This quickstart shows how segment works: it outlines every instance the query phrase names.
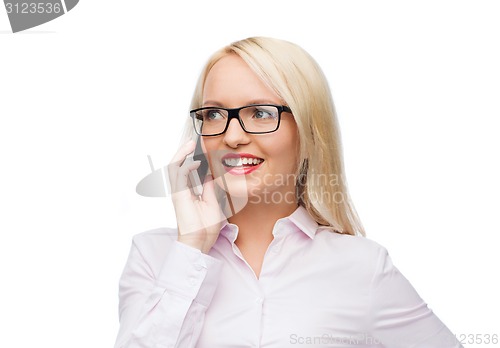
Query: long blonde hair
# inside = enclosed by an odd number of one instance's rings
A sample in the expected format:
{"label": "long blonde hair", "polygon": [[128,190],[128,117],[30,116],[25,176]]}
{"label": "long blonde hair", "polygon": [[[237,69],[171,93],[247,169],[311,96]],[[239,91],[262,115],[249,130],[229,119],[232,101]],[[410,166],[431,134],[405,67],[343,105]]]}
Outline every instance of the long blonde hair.
{"label": "long blonde hair", "polygon": [[[319,224],[339,233],[364,236],[365,232],[348,192],[345,177],[340,134],[338,122],[328,83],[321,69],[313,58],[299,46],[290,42],[266,37],[252,37],[232,43],[213,54],[204,67],[198,81],[191,103],[191,109],[201,107],[205,80],[210,70],[218,60],[229,54],[235,54],[242,58],[249,66],[291,109],[298,128],[300,148],[296,177],[296,193],[298,201]],[[191,137],[193,133],[191,122],[187,126],[183,137]]]}

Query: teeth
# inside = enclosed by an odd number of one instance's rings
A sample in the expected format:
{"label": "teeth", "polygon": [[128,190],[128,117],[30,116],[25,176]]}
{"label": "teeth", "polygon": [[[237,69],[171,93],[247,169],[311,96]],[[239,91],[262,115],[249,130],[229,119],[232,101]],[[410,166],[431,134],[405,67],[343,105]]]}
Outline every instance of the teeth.
{"label": "teeth", "polygon": [[263,161],[262,159],[252,158],[227,158],[225,159],[224,160],[224,164],[227,166],[235,167],[245,165],[255,165],[259,164]]}

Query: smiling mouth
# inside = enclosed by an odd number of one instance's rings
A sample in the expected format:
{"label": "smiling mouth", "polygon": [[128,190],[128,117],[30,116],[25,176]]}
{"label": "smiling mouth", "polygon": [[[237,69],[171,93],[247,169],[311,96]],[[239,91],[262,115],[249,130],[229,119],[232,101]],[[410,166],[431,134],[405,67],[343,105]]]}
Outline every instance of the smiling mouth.
{"label": "smiling mouth", "polygon": [[228,154],[222,157],[221,161],[223,166],[227,168],[249,168],[257,166],[264,162],[263,158],[256,157],[250,154],[245,154]]}
{"label": "smiling mouth", "polygon": [[260,158],[238,157],[230,157],[228,158],[223,158],[222,160],[222,164],[227,167],[249,167],[256,166],[262,163],[264,160]]}

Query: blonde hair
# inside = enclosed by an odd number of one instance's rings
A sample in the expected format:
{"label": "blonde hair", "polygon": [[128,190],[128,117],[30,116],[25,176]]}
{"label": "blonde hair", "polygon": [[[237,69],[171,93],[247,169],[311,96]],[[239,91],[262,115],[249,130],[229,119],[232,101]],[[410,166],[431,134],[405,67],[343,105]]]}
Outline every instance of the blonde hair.
{"label": "blonde hair", "polygon": [[[191,104],[192,109],[200,107],[202,103],[202,97],[205,80],[210,70],[220,58],[230,54],[235,54],[242,58],[249,66],[291,109],[298,128],[300,148],[297,170],[296,193],[298,201],[319,224],[339,233],[364,236],[365,232],[348,192],[345,178],[340,133],[336,114],[328,83],[321,69],[316,62],[307,52],[297,45],[286,41],[263,37],[252,37],[231,44],[214,53],[210,58],[203,69],[194,92]],[[184,137],[193,137],[192,123],[188,123]]]}

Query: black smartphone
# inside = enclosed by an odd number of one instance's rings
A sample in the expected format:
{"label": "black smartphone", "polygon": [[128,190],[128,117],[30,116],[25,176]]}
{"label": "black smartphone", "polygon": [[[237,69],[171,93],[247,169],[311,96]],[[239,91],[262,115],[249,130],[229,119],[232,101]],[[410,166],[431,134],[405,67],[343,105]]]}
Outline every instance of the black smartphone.
{"label": "black smartphone", "polygon": [[209,168],[208,161],[203,151],[201,143],[201,136],[198,136],[195,149],[193,155],[188,157],[192,157],[192,160],[201,162],[200,166],[194,171],[189,174],[189,178],[190,186],[194,195],[201,196],[203,192],[203,184]]}

